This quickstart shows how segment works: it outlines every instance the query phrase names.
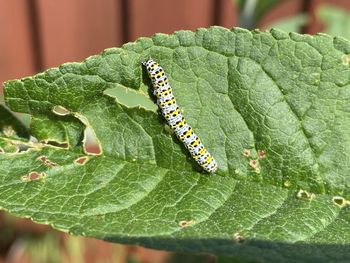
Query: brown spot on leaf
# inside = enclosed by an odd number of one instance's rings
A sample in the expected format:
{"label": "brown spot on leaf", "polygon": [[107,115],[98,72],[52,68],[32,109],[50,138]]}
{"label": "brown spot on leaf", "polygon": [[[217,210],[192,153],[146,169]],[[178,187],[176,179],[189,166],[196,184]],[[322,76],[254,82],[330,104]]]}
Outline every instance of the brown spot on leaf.
{"label": "brown spot on leaf", "polygon": [[264,150],[258,150],[258,156],[260,160],[264,159],[266,156],[266,151]]}
{"label": "brown spot on leaf", "polygon": [[249,165],[254,169],[258,168],[259,165],[258,160],[252,159],[254,160],[250,160]]}
{"label": "brown spot on leaf", "polygon": [[77,158],[74,162],[79,165],[83,165],[88,161],[88,157],[84,156]]}
{"label": "brown spot on leaf", "polygon": [[187,221],[188,220],[183,220],[179,222],[179,226],[183,228],[187,227],[195,223],[195,220],[191,220]]}
{"label": "brown spot on leaf", "polygon": [[243,156],[248,157],[252,156],[251,155],[251,151],[248,149],[244,149],[243,152]]}
{"label": "brown spot on leaf", "polygon": [[22,180],[25,181],[32,181],[44,178],[46,175],[46,174],[42,172],[43,173],[41,173],[34,171],[26,175],[22,176]]}
{"label": "brown spot on leaf", "polygon": [[259,161],[255,159],[251,160],[250,159],[249,165],[254,169],[256,173],[260,173],[260,168]]}

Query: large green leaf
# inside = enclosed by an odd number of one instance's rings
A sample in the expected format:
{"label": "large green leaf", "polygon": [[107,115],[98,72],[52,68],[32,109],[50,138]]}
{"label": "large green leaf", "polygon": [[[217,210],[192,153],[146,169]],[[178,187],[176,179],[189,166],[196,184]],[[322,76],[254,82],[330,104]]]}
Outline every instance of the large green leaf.
{"label": "large green leaf", "polygon": [[[322,34],[313,36],[277,31],[264,32],[214,27],[195,31],[179,31],[172,35],[158,34],[151,38],[142,38],[121,48],[108,49],[100,55],[90,57],[81,63],[68,63],[35,76],[5,83],[5,101],[12,110],[32,114],[31,133],[39,141],[28,143],[29,149],[17,154],[0,154],[0,207],[18,216],[31,218],[36,222],[48,224],[60,230],[121,243],[141,244],[153,248],[192,252],[209,252],[219,255],[235,256],[245,260],[263,259],[277,262],[324,261],[328,262],[349,259],[350,229],[349,189],[350,127],[350,80],[348,56],[350,45],[346,40]],[[143,101],[151,99],[148,92],[149,80],[140,63],[150,57],[160,62],[168,74],[177,100],[189,122],[218,161],[219,173],[212,175],[201,173],[183,146],[169,130],[155,108]],[[135,90],[143,103],[134,102],[132,108],[110,95],[113,90]],[[85,153],[83,135],[87,128],[93,131],[101,151],[99,155]]]}

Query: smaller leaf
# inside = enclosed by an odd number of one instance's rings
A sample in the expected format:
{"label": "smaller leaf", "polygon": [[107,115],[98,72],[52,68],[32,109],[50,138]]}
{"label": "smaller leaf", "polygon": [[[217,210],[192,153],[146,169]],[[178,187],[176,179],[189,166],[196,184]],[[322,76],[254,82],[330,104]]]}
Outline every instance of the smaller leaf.
{"label": "smaller leaf", "polygon": [[338,35],[350,39],[350,13],[343,9],[335,6],[329,5],[323,5],[317,10],[317,15],[325,25],[325,32],[331,35],[336,36]]}

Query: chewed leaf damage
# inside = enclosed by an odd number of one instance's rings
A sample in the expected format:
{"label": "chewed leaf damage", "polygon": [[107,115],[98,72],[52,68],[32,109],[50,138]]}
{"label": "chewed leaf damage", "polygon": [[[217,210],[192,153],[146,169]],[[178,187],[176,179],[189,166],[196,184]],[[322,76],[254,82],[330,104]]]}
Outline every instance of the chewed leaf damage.
{"label": "chewed leaf damage", "polygon": [[34,171],[30,172],[30,173],[23,176],[22,176],[21,180],[25,182],[33,181],[41,179],[42,179],[47,175],[43,172],[39,172]]}
{"label": "chewed leaf damage", "polygon": [[44,156],[40,156],[36,159],[42,162],[45,166],[50,167],[54,167],[58,166],[58,164],[49,160],[48,157]]}
{"label": "chewed leaf damage", "polygon": [[80,157],[74,160],[74,164],[75,163],[79,165],[83,165],[89,160],[88,156],[83,156],[81,157]]}

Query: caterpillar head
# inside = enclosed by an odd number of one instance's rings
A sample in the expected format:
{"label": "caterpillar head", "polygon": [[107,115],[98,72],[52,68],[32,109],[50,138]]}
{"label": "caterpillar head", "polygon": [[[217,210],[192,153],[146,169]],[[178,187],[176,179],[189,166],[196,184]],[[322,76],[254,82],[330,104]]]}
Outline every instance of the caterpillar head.
{"label": "caterpillar head", "polygon": [[160,65],[156,62],[151,58],[146,61],[142,62],[142,63],[146,68],[148,72],[149,70],[149,72],[155,68],[159,66]]}
{"label": "caterpillar head", "polygon": [[147,67],[155,63],[155,61],[151,58],[150,58],[147,60],[142,62],[143,65]]}

